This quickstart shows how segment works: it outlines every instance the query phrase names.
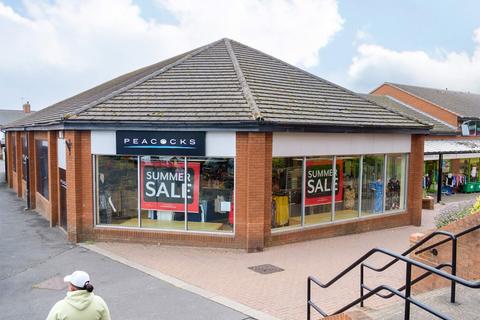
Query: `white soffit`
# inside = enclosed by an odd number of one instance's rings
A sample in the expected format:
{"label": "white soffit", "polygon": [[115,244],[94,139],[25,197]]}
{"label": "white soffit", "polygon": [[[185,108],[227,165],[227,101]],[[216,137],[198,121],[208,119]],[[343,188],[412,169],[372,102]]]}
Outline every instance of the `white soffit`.
{"label": "white soffit", "polygon": [[424,154],[445,153],[480,153],[480,140],[457,140],[451,139],[453,140],[429,140],[425,141],[424,148]]}
{"label": "white soffit", "polygon": [[405,134],[379,134],[345,133],[304,133],[282,132],[274,132],[273,139],[272,153],[274,157],[299,156],[341,155],[379,154],[388,153],[409,153],[411,150],[411,135]]}
{"label": "white soffit", "polygon": [[[235,157],[236,153],[236,132],[206,132],[206,157]],[[91,131],[91,153],[99,155],[116,155],[116,135],[115,131]]]}
{"label": "white soffit", "polygon": [[[462,154],[444,154],[443,157],[444,160],[459,159],[465,159],[476,158],[480,158],[480,153],[464,153]],[[425,155],[424,158],[425,161],[430,160],[438,160],[439,156],[437,155]]]}

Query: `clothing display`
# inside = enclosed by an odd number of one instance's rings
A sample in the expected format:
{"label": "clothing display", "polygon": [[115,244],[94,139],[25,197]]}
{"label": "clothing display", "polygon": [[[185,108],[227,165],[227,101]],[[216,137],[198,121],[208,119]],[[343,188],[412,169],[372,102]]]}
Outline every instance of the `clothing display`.
{"label": "clothing display", "polygon": [[344,192],[344,209],[354,209],[355,205],[355,203],[356,193],[354,189],[349,186],[348,185]]}
{"label": "clothing display", "polygon": [[400,197],[401,185],[399,180],[395,178],[391,178],[388,183],[387,186],[387,198],[386,209],[388,210],[392,210],[399,209],[400,207]]}
{"label": "clothing display", "polygon": [[289,220],[289,200],[288,196],[273,196],[272,201],[272,221],[275,226],[282,226],[288,224]]}
{"label": "clothing display", "polygon": [[370,184],[370,187],[374,193],[374,197],[373,210],[374,213],[381,213],[383,210],[383,183],[380,179]]}

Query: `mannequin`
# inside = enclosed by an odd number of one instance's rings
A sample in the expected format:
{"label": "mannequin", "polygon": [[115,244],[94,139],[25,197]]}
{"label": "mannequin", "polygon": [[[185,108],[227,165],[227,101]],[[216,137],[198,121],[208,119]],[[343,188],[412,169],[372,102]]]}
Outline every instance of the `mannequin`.
{"label": "mannequin", "polygon": [[112,212],[115,213],[117,212],[112,200],[110,191],[109,191],[105,182],[105,178],[103,173],[99,173],[99,209],[100,223],[110,224],[112,219]]}
{"label": "mannequin", "polygon": [[477,178],[477,167],[473,166],[475,167],[472,167],[471,172],[471,180],[475,182],[476,182]]}

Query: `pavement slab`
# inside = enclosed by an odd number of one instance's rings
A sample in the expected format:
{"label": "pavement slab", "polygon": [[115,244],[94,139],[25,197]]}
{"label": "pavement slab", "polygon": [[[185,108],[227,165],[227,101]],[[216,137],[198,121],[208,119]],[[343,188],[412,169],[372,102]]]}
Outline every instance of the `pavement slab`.
{"label": "pavement slab", "polygon": [[59,279],[75,270],[85,270],[90,274],[95,293],[103,297],[111,310],[112,319],[193,319],[221,319],[229,320],[254,319],[250,316],[199,295],[183,289],[145,273],[92,251],[66,242],[66,233],[58,228],[50,228],[48,222],[35,212],[24,210],[24,203],[1,181],[0,186],[0,286],[0,316],[1,320],[20,319],[45,319],[53,304],[65,296],[66,288]]}

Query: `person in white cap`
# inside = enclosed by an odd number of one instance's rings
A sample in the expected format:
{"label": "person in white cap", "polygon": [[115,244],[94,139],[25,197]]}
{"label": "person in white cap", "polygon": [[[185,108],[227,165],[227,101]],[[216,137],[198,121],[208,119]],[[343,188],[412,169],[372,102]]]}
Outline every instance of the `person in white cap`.
{"label": "person in white cap", "polygon": [[93,294],[94,287],[90,282],[90,277],[85,271],[76,271],[69,275],[65,276],[64,281],[68,283],[68,289],[67,296],[63,299],[57,302],[52,308],[47,316],[47,320],[111,320],[108,307],[104,300],[99,296]]}

